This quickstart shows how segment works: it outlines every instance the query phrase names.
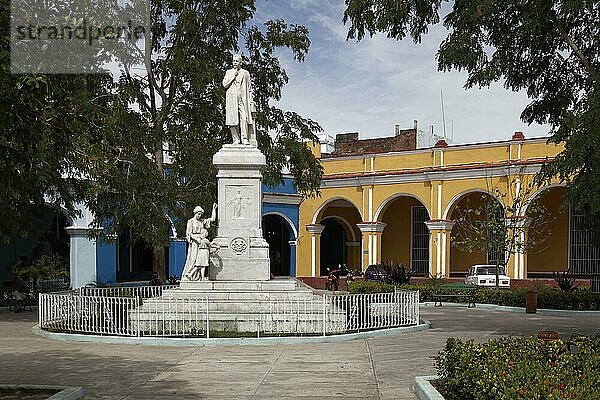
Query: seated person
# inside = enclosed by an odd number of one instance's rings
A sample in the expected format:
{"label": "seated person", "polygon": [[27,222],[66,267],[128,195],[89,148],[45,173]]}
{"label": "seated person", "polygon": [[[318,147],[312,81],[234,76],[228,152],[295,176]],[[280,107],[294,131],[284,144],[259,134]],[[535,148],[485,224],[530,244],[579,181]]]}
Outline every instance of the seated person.
{"label": "seated person", "polygon": [[158,277],[158,273],[157,272],[153,272],[152,277],[149,282],[149,285],[152,286],[161,286],[162,283],[161,282]]}

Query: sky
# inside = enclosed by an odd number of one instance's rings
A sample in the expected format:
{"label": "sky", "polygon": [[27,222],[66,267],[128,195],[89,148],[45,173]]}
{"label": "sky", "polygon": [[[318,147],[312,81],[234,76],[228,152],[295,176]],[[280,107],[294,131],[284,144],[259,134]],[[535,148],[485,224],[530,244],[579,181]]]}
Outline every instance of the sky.
{"label": "sky", "polygon": [[529,101],[525,93],[508,91],[499,83],[484,89],[464,89],[466,74],[455,71],[442,73],[437,70],[436,51],[448,32],[441,24],[434,26],[418,45],[409,39],[399,42],[381,35],[364,39],[360,42],[346,40],[348,27],[342,23],[344,0],[257,0],[254,23],[261,23],[270,19],[280,18],[289,24],[305,25],[310,31],[311,47],[303,63],[293,61],[290,51],[280,50],[279,58],[289,77],[289,82],[284,88],[278,107],[297,112],[320,123],[325,133],[333,135],[343,132],[359,132],[361,138],[393,136],[395,124],[400,124],[401,128],[411,128],[414,120],[418,120],[419,129],[428,130],[432,124],[436,133],[443,135],[441,96],[443,91],[447,138],[454,144],[483,142],[510,139],[514,131],[522,131],[526,138],[548,136],[548,126],[528,125],[520,121],[520,114]]}

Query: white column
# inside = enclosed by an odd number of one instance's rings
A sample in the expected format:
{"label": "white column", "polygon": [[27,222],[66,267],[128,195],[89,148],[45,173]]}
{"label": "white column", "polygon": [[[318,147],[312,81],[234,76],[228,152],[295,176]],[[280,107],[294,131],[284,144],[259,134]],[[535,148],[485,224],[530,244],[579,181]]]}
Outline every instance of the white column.
{"label": "white column", "polygon": [[306,228],[310,235],[311,239],[311,276],[316,278],[317,274],[317,269],[320,269],[320,238],[321,234],[325,227],[324,225],[318,224],[307,224]]}
{"label": "white column", "polygon": [[456,222],[448,220],[435,219],[435,220],[426,221],[425,223],[430,233],[431,250],[430,255],[435,257],[435,263],[431,264],[430,273],[433,275],[440,275],[446,278],[450,273],[450,239],[451,231]]}
{"label": "white column", "polygon": [[512,277],[515,279],[525,279],[527,274],[527,256],[526,252],[527,238],[527,233],[528,229],[531,224],[531,218],[527,217],[515,217],[511,218],[506,218],[505,222],[508,228],[508,234],[513,235],[511,239],[514,244],[514,253],[512,273]]}
{"label": "white column", "polygon": [[65,229],[70,237],[70,272],[71,288],[78,288],[90,283],[96,283],[97,278],[96,269],[96,240],[88,238],[91,228],[79,226],[70,226]]}
{"label": "white column", "polygon": [[386,224],[381,222],[365,222],[357,224],[362,234],[363,249],[368,250],[366,252],[363,250],[362,259],[362,270],[364,271],[368,265],[379,263],[381,259],[381,237],[386,226]]}

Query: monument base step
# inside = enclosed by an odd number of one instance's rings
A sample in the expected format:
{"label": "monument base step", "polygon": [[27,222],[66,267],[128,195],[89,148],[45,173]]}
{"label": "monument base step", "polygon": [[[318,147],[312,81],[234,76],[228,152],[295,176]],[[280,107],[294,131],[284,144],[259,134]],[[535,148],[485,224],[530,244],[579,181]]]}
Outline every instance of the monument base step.
{"label": "monument base step", "polygon": [[[316,294],[310,289],[297,283],[295,279],[275,279],[268,281],[191,281],[181,283],[180,288],[164,290],[162,296],[146,299],[130,318],[130,323],[150,332],[162,329],[169,331],[176,329],[195,331],[205,329],[207,309],[211,330],[246,332],[262,331],[275,332],[285,331],[307,333],[317,333],[323,331],[324,299],[322,295]],[[328,323],[343,326],[348,312],[340,307],[326,309]]]}
{"label": "monument base step", "polygon": [[302,300],[310,300],[316,297],[310,290],[304,289],[299,289],[292,291],[287,290],[281,291],[238,291],[216,290],[180,289],[171,289],[169,290],[164,290],[160,298],[156,298],[144,300],[144,302],[153,301],[157,299],[197,299],[202,300],[208,298],[210,302],[223,301],[265,301],[278,299],[282,301],[291,300],[297,301]]}
{"label": "monument base step", "polygon": [[201,281],[181,281],[180,286],[180,290],[193,290],[202,292],[209,291],[251,291],[255,292],[268,291],[294,291],[297,287],[297,281],[290,279],[278,279],[266,281],[210,281],[205,279]]}
{"label": "monument base step", "polygon": [[[209,319],[209,329],[212,333],[216,331],[223,332],[257,332],[271,334],[278,333],[295,332],[294,336],[305,334],[311,335],[323,333],[323,321],[311,319],[307,320],[301,318],[294,321],[283,319],[264,319],[240,318],[236,316],[230,316],[224,315],[217,320]],[[132,328],[137,328],[149,336],[153,336],[156,331],[156,336],[169,336],[176,332],[181,332],[181,336],[186,336],[198,334],[203,336],[206,331],[206,319],[199,319],[194,321],[186,320],[177,320],[173,319],[160,321],[143,319],[138,321],[131,320]],[[343,331],[345,321],[341,319],[337,322],[338,330]]]}

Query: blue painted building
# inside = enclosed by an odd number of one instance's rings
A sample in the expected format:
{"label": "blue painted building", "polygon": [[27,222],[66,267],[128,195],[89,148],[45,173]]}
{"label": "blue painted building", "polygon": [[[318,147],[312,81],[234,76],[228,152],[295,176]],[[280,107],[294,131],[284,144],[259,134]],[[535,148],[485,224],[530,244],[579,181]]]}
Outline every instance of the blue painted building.
{"label": "blue painted building", "polygon": [[[148,281],[152,273],[152,249],[140,243],[129,246],[130,232],[126,231],[102,241],[93,239],[89,237],[93,215],[84,205],[79,205],[80,216],[73,218],[68,217],[65,212],[56,211],[48,207],[39,207],[37,222],[24,238],[16,237],[8,244],[0,244],[0,283],[9,283],[16,279],[13,269],[17,263],[28,263],[40,255],[59,252],[63,258],[69,260],[71,287],[76,288],[94,282],[100,284],[137,281]],[[270,245],[271,273],[276,276],[296,276],[296,245],[298,237],[299,217],[299,206],[302,199],[295,189],[292,178],[286,175],[283,184],[275,188],[263,187],[263,217],[262,221],[263,235]],[[171,232],[171,244],[165,249],[166,275],[180,277],[185,261],[187,244],[184,237],[186,232]]]}
{"label": "blue painted building", "polygon": [[[128,245],[128,231],[106,242],[91,243],[94,249],[93,254],[94,260],[79,257],[71,259],[71,279],[73,287],[78,287],[93,281],[102,284],[132,281],[148,281],[152,272],[152,250],[142,244]],[[285,176],[283,184],[275,188],[270,188],[263,185],[263,218],[262,222],[263,234],[270,247],[271,273],[275,276],[296,276],[296,244],[298,236],[299,218],[299,207],[302,197],[297,192],[290,177]],[[170,245],[166,250],[166,272],[169,276],[174,275],[180,278],[185,261],[187,244],[184,237],[185,232],[180,232],[173,235]]]}

